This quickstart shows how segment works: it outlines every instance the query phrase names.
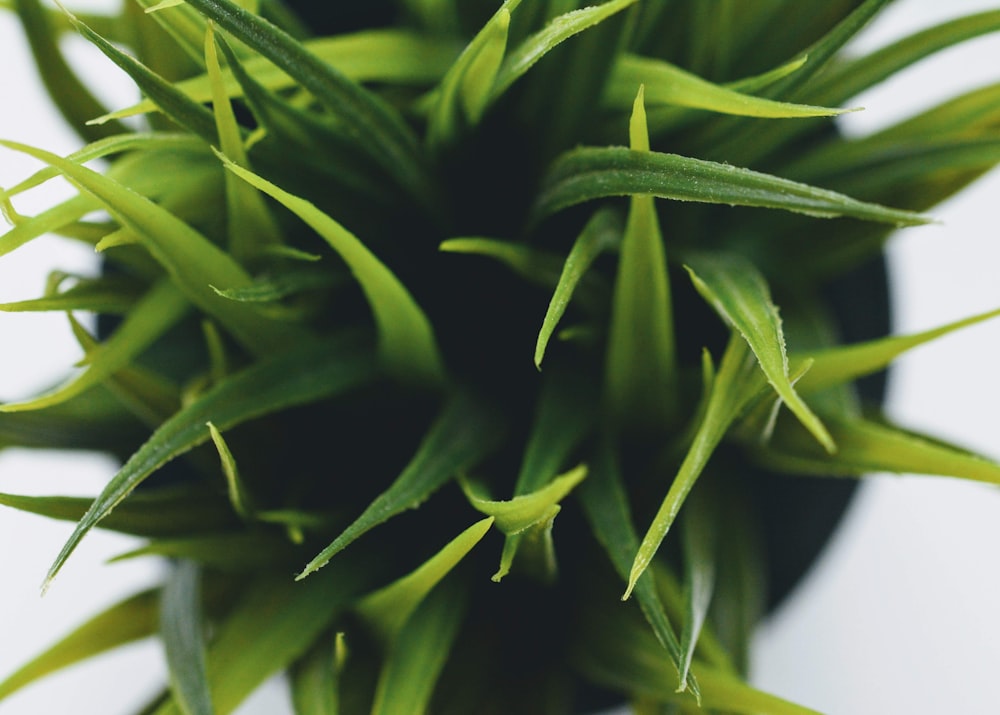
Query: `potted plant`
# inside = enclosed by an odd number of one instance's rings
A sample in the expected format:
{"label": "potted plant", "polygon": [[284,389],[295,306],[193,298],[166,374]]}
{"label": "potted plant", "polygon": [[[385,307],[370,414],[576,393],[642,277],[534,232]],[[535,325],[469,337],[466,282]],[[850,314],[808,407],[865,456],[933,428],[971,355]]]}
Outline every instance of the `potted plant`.
{"label": "potted plant", "polygon": [[[833,123],[848,99],[925,56],[1000,27],[999,11],[941,24],[867,56],[846,59],[840,51],[889,1],[755,4],[686,2],[398,2],[336,7],[310,25],[278,0],[127,3],[119,15],[74,14],[19,0],[13,3],[58,105],[89,143],[68,157],[5,140],[4,148],[36,158],[46,167],[0,195],[11,229],[0,241],[6,253],[49,231],[96,246],[106,263],[99,277],[54,276],[45,295],[5,309],[67,312],[84,355],[82,372],[33,399],[0,407],[2,445],[100,450],[118,456],[123,466],[94,500],[3,494],[5,505],[77,523],[45,580],[49,584],[90,529],[106,527],[149,539],[137,553],[171,559],[163,585],[112,607],[0,684],[0,698],[54,668],[142,636],[159,634],[170,666],[170,684],[144,712],[229,713],[266,677],[287,670],[296,712],[577,712],[628,699],[639,712],[812,713],[746,684],[746,649],[754,624],[799,576],[837,518],[845,494],[798,487],[805,475],[855,476],[871,470],[931,472],[996,483],[1000,466],[891,423],[879,413],[876,377],[899,354],[993,313],[916,335],[887,337],[881,246],[893,228],[927,222],[924,211],[985,172],[999,159],[997,88],[976,90],[867,138],[845,139]],[[106,112],[61,59],[57,39],[65,31],[83,35],[130,76],[145,97],[134,107]],[[17,212],[18,195],[61,174],[80,194],[33,217]],[[837,501],[817,532],[789,532],[792,515],[815,514]],[[81,311],[103,316],[96,335],[73,316]],[[145,116],[143,130],[121,120]]]}

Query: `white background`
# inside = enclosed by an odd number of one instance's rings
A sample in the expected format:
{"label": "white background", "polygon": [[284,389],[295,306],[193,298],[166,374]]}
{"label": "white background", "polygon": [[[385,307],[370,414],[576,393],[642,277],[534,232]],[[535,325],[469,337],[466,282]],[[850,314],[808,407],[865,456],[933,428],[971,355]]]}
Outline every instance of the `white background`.
{"label": "white background", "polygon": [[[996,552],[1000,539],[1000,492],[990,487],[927,477],[876,476],[869,480],[823,562],[786,608],[763,627],[756,644],[755,680],[762,687],[831,715],[881,715],[886,713],[994,715],[1000,710],[1000,588]],[[98,533],[89,535],[44,600],[37,593],[46,568],[69,533],[70,526],[4,509],[0,514],[0,678],[66,629],[121,595],[156,581],[155,566],[138,563],[103,567],[101,561],[127,548],[130,541]],[[1000,306],[1000,239],[996,220],[1000,194],[1000,176],[995,171],[987,180],[933,212],[942,224],[904,231],[890,242],[897,331],[909,333]],[[967,330],[902,359],[893,375],[889,410],[894,419],[1000,458],[1000,369],[1000,325],[1000,321]],[[165,671],[155,644],[133,646],[51,679],[0,704],[1,715],[73,712],[80,715],[111,715],[128,712],[156,691]],[[965,88],[1000,79],[1000,38],[994,37],[939,55],[856,102],[868,108],[847,118],[848,131],[866,132]],[[16,399],[55,380],[79,356],[62,316],[0,314],[0,400]],[[0,138],[16,139],[65,153],[79,146],[42,95],[15,22],[0,14]],[[0,492],[93,495],[115,468],[103,458],[80,454],[52,456],[9,451],[0,454]],[[0,259],[0,302],[39,295],[49,267],[93,267],[94,255],[66,241],[45,238]],[[942,18],[1000,5],[980,0],[900,0],[861,38],[869,48]],[[103,67],[98,91],[116,106],[131,99],[129,86],[116,69]],[[0,186],[9,186],[33,171],[35,164],[5,150],[0,153]],[[244,706],[243,715],[284,712],[279,685]],[[51,196],[18,201],[18,210],[31,214],[52,202]],[[76,63],[94,60],[85,47],[74,46]],[[74,7],[114,6],[109,2],[78,0]]]}

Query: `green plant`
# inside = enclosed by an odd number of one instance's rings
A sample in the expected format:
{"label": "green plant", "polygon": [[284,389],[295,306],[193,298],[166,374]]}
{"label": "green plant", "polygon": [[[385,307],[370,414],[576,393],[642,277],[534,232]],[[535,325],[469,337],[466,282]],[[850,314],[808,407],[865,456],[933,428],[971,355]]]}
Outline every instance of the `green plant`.
{"label": "green plant", "polygon": [[[340,11],[338,33],[317,39],[279,1],[128,2],[118,16],[73,16],[28,0],[10,3],[22,21],[54,100],[89,144],[68,157],[4,141],[48,166],[0,195],[11,229],[0,241],[4,254],[49,231],[97,246],[106,261],[101,276],[53,275],[47,294],[2,309],[67,312],[84,355],[82,372],[33,400],[0,406],[0,445],[107,450],[124,463],[96,500],[0,495],[4,505],[78,523],[48,575],[48,584],[90,528],[106,528],[146,537],[139,555],[169,556],[174,572],[161,589],[128,598],[0,684],[0,698],[69,662],[159,632],[171,667],[171,685],[147,712],[226,713],[272,673],[289,670],[297,712],[573,712],[593,685],[632,701],[639,712],[810,713],[744,684],[747,641],[767,598],[756,523],[765,470],[852,477],[871,470],[927,472],[1000,483],[1000,465],[890,424],[853,387],[903,352],[996,312],[923,333],[844,344],[826,288],[878,258],[893,228],[926,222],[923,212],[1000,161],[1000,85],[976,90],[867,138],[844,139],[832,119],[851,97],[935,51],[1000,28],[1000,10],[950,22],[863,57],[845,58],[840,50],[890,0],[760,3],[614,0],[590,7],[567,0],[402,0]],[[107,114],[62,61],[55,39],[78,31],[130,75],[147,98],[135,107]],[[16,212],[16,196],[61,174],[80,194],[31,218]],[[76,312],[100,313],[106,329],[97,337],[73,317]],[[148,123],[138,132],[120,120],[142,114]],[[85,165],[106,159],[103,174]]]}

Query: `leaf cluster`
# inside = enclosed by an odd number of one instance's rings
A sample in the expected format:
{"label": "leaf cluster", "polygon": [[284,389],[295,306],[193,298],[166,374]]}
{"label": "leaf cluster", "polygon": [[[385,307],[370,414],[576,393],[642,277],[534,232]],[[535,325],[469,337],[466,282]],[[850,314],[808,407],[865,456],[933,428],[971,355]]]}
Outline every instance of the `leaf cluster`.
{"label": "leaf cluster", "polygon": [[[1,3],[18,15],[54,103],[86,143],[68,156],[1,139],[0,147],[38,159],[40,171],[0,193],[10,228],[0,239],[0,256],[50,232],[94,246],[104,260],[99,276],[53,274],[43,295],[1,305],[0,311],[66,312],[83,357],[67,381],[23,402],[0,405],[0,446],[102,450],[120,457],[123,466],[93,499],[0,494],[2,505],[76,523],[45,579],[48,586],[92,528],[144,536],[145,546],[120,557],[167,556],[172,570],[162,587],[115,604],[0,683],[0,699],[59,668],[138,638],[159,635],[170,667],[170,683],[144,713],[228,714],[269,675],[288,672],[296,714],[578,712],[595,689],[632,701],[637,712],[797,715],[812,712],[747,685],[746,645],[770,595],[756,503],[763,472],[852,477],[871,471],[926,472],[1000,484],[1000,465],[889,422],[856,386],[907,350],[997,314],[993,312],[912,336],[884,336],[884,326],[859,342],[840,342],[848,316],[830,292],[875,263],[891,231],[929,221],[923,212],[1000,162],[1000,84],[973,91],[868,137],[845,139],[835,121],[853,96],[935,52],[1000,28],[1000,10],[954,20],[860,57],[843,48],[890,0],[830,0],[821,12],[797,0],[604,0],[431,0],[330,4],[332,32],[317,34],[280,0],[128,0],[116,14],[75,14],[34,0]],[[59,39],[69,32],[83,36],[133,80],[143,99],[130,108],[104,109],[61,55]],[[76,195],[31,217],[17,212],[18,196],[58,176],[76,187]],[[96,336],[76,318],[81,312],[99,316]]]}

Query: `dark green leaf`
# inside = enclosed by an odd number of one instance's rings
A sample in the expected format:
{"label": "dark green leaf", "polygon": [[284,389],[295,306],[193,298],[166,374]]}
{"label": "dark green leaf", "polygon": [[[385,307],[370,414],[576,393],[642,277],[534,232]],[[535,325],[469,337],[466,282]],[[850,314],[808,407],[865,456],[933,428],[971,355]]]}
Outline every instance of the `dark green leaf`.
{"label": "dark green leaf", "polygon": [[[639,541],[633,525],[623,481],[610,446],[603,442],[597,449],[596,457],[591,463],[591,475],[578,492],[585,515],[596,537],[607,553],[615,569],[623,579],[628,577],[630,563],[639,547]],[[664,684],[671,688],[689,689],[698,698],[701,686],[690,673],[685,684],[678,679],[683,657],[679,641],[669,621],[651,575],[638,579],[635,586],[637,600],[659,643],[657,650],[673,664],[673,669],[663,679]]]}
{"label": "dark green leaf", "polygon": [[494,518],[490,516],[477,522],[466,529],[413,571],[361,599],[354,608],[358,614],[391,646],[412,618],[416,617],[416,612],[423,601],[454,568],[482,539],[494,523]]}
{"label": "dark green leaf", "polygon": [[368,350],[358,348],[354,341],[341,337],[321,342],[307,342],[297,345],[279,357],[264,361],[232,376],[208,390],[164,423],[154,434],[126,463],[105,488],[81,520],[46,576],[46,585],[50,582],[87,532],[110,513],[149,475],[168,461],[207,441],[210,436],[205,424],[211,420],[219,429],[226,429],[256,417],[300,404],[321,400],[357,387],[372,380],[376,373]]}
{"label": "dark green leaf", "polygon": [[[147,490],[134,495],[118,507],[101,522],[99,528],[142,537],[159,538],[178,537],[193,533],[206,533],[231,529],[239,524],[229,504],[213,493],[187,487]],[[84,497],[43,496],[39,497],[0,494],[0,504],[23,511],[59,520],[77,522],[84,516],[95,500]]]}
{"label": "dark green leaf", "polygon": [[545,351],[553,333],[573,297],[575,289],[592,263],[600,253],[620,243],[622,235],[621,223],[617,213],[609,209],[603,209],[595,212],[575,241],[573,246],[565,261],[554,292],[548,307],[536,342],[534,358],[536,367],[540,370]]}
{"label": "dark green leaf", "polygon": [[416,507],[445,483],[463,470],[475,465],[492,451],[501,438],[504,427],[500,416],[480,401],[468,394],[458,393],[449,402],[422,442],[416,454],[390,487],[376,498],[354,522],[305,567],[297,579],[302,579],[325,566],[333,557],[355,540],[373,528],[404,511]]}
{"label": "dark green leaf", "polygon": [[[363,579],[360,568],[344,569],[332,568],[315,578],[299,584],[284,576],[263,576],[246,588],[241,599],[220,627],[208,650],[207,659],[207,675],[216,715],[228,715],[267,678],[281,671],[302,655],[356,594]],[[177,703],[172,700],[156,711],[156,715],[183,715]]]}
{"label": "dark green leaf", "polygon": [[204,624],[202,618],[201,575],[199,567],[192,562],[182,561],[174,567],[163,588],[160,607],[160,633],[166,656],[172,693],[185,715],[214,715],[206,674],[205,657]]}
{"label": "dark green leaf", "polygon": [[353,138],[353,143],[369,154],[379,166],[413,196],[423,199],[426,205],[434,206],[435,200],[431,196],[434,184],[427,177],[414,135],[396,111],[327,64],[278,27],[226,0],[188,0],[188,4],[282,69],[336,116]]}
{"label": "dark green leaf", "polygon": [[644,194],[675,200],[781,209],[822,218],[844,216],[897,225],[913,225],[927,223],[928,219],[912,212],[893,209],[856,200],[841,194],[738,167],[670,154],[634,151],[621,147],[583,148],[570,151],[557,160],[547,176],[534,208],[536,218],[541,218],[582,202],[605,197]]}
{"label": "dark green leaf", "polygon": [[450,648],[465,614],[465,595],[459,587],[450,581],[445,581],[431,592],[402,628],[389,648],[376,690],[374,703],[371,711],[372,715],[421,715],[426,712],[440,673],[450,653]]}
{"label": "dark green leaf", "polygon": [[[658,431],[671,424],[677,414],[678,402],[678,380],[672,302],[664,243],[653,198],[644,191],[632,195],[618,262],[607,345],[605,380],[605,395],[611,416],[619,427]],[[644,92],[641,86],[636,97],[630,122],[631,151],[649,155],[649,141],[643,101]]]}

